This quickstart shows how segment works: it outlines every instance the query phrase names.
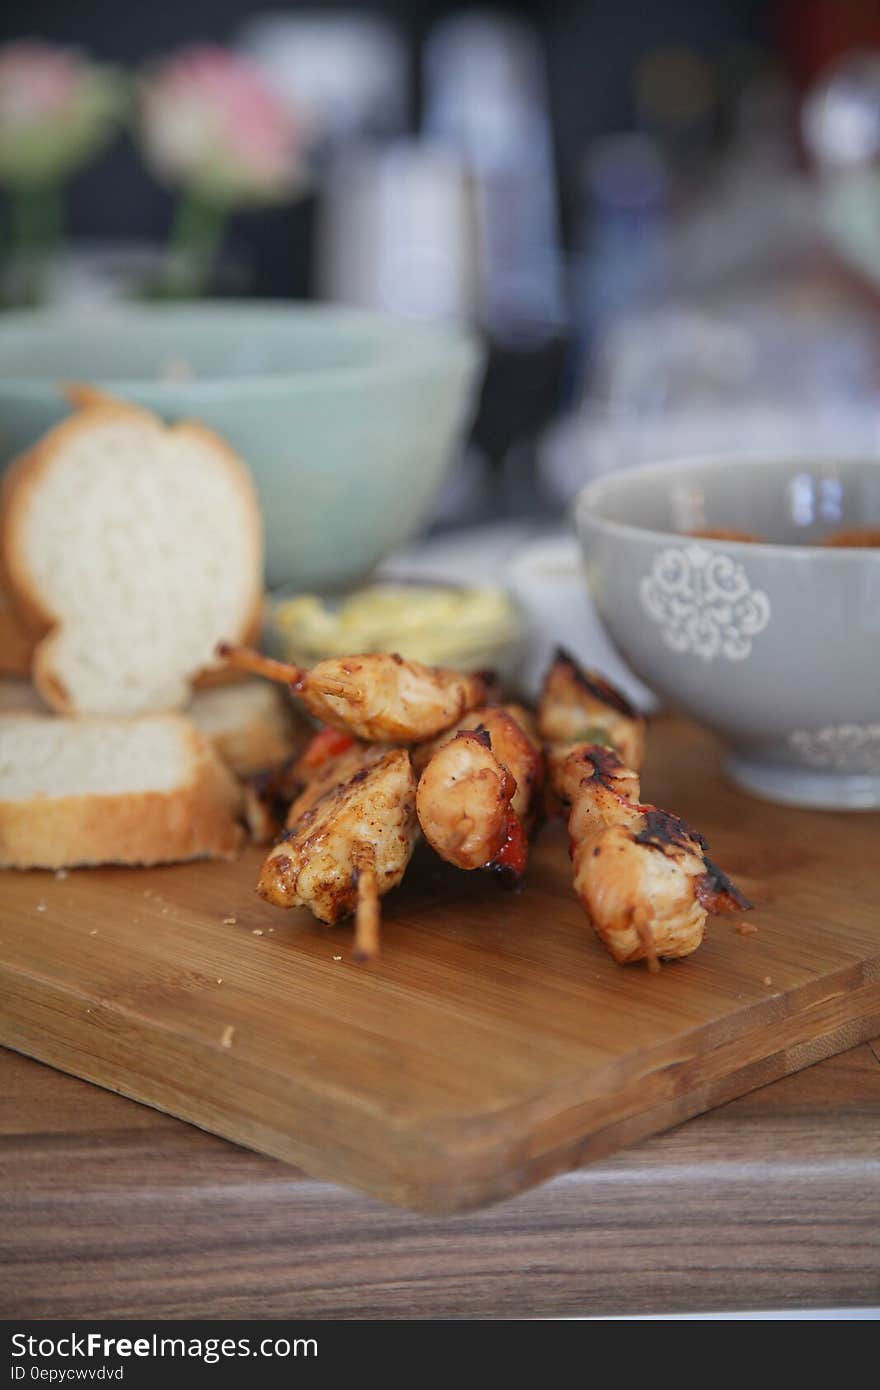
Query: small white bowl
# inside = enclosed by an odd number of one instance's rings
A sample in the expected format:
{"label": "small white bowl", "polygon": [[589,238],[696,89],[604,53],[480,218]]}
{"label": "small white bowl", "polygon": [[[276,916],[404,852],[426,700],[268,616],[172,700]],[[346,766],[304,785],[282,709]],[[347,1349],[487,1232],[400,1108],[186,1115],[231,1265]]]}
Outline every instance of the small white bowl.
{"label": "small white bowl", "polygon": [[504,578],[527,620],[528,635],[519,676],[524,693],[533,698],[537,695],[556,648],[563,645],[585,666],[599,671],[619,687],[638,708],[648,711],[656,705],[655,697],[624,663],[611,644],[597,615],[587,589],[582,554],[576,535],[558,535],[534,541],[524,546],[507,568]]}

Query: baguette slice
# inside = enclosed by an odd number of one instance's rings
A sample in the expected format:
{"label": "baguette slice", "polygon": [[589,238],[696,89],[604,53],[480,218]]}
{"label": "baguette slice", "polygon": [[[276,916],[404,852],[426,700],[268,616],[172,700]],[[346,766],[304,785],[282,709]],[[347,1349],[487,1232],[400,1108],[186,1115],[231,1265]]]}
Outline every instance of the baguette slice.
{"label": "baguette slice", "polygon": [[[194,692],[191,701],[183,712],[196,726],[234,773],[243,778],[283,761],[302,746],[310,734],[310,728],[294,708],[283,689],[261,680],[240,676],[237,684]],[[0,678],[0,714],[26,714],[56,719],[31,682],[20,678]]]}
{"label": "baguette slice", "polygon": [[[120,400],[102,389],[85,382],[73,381],[61,384],[61,393],[74,408],[80,410],[96,406],[119,407]],[[230,666],[213,664],[196,674],[193,684],[196,689],[231,683],[240,678],[240,673]],[[261,600],[251,618],[249,627],[243,639],[244,645],[257,646],[259,642],[263,618]],[[130,411],[139,408],[128,404]]]}
{"label": "baguette slice", "polygon": [[0,715],[0,867],[55,868],[91,864],[149,864],[234,855],[243,834],[236,818],[240,802],[239,785],[211,747],[188,720],[178,715],[145,716],[137,719],[72,719],[22,715]]}
{"label": "baguette slice", "polygon": [[253,484],[245,465],[217,435],[199,424],[183,423],[168,427],[147,410],[101,398],[86,402],[13,465],[4,483],[0,538],[5,573],[13,601],[26,626],[42,634],[34,653],[32,676],[42,696],[59,712],[118,716],[175,709],[187,702],[191,679],[214,664],[216,643],[246,637],[261,603],[262,555],[261,517]]}
{"label": "baguette slice", "polygon": [[308,728],[294,710],[284,690],[261,680],[247,680],[236,684],[195,691],[186,712],[200,730],[211,742],[226,764],[241,778],[282,762],[306,741]]}

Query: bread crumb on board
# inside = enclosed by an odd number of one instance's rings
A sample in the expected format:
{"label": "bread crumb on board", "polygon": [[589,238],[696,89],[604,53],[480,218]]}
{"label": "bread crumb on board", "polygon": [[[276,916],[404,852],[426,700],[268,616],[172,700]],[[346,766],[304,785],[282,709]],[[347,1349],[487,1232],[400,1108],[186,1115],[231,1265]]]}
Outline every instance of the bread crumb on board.
{"label": "bread crumb on board", "polygon": [[233,915],[231,915],[223,918],[223,925],[237,925],[237,918]]}
{"label": "bread crumb on board", "polygon": [[54,874],[54,878],[58,881],[64,881],[68,876],[68,870],[64,868],[58,868]]}
{"label": "bread crumb on board", "polygon": [[763,984],[766,986],[770,986],[773,982],[771,976],[768,975],[763,978]]}
{"label": "bread crumb on board", "polygon": [[39,913],[43,913],[47,911],[47,905],[45,900],[40,900],[36,905],[36,911]]}
{"label": "bread crumb on board", "polygon": [[736,924],[736,932],[742,936],[749,936],[757,934],[759,929],[757,925],[746,921],[742,921]]}
{"label": "bread crumb on board", "polygon": [[231,1048],[236,1029],[233,1025],[227,1025],[224,1029],[220,1039],[220,1046],[226,1049]]}
{"label": "bread crumb on board", "polygon": [[252,934],[256,936],[263,936],[264,933],[262,929],[257,928],[252,930]]}

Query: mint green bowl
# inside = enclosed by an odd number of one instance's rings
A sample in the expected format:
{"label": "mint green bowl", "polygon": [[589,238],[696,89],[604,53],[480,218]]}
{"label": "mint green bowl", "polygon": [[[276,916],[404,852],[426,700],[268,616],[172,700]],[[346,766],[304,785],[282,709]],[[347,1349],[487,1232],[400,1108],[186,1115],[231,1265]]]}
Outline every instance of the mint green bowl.
{"label": "mint green bowl", "polygon": [[474,339],[458,328],[418,324],[331,306],[288,302],[226,302],[113,307],[83,314],[47,310],[0,315],[0,462],[5,465],[68,411],[57,383],[70,380],[89,383],[152,408],[169,421],[194,417],[217,429],[248,462],[257,483],[265,515],[268,584],[338,591],[366,576],[393,549],[413,536],[425,521],[473,413],[482,357]]}

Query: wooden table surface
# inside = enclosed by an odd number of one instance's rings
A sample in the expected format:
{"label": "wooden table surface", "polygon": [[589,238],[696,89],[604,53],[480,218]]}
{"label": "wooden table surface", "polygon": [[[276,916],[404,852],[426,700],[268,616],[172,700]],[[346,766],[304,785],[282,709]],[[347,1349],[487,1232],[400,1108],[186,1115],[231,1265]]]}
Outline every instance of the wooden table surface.
{"label": "wooden table surface", "polygon": [[410,1318],[563,1315],[880,1305],[880,1041],[852,1048],[619,1154],[480,1212],[443,1218],[406,1213],[326,1183],[10,1052],[0,1052],[0,1317]]}

